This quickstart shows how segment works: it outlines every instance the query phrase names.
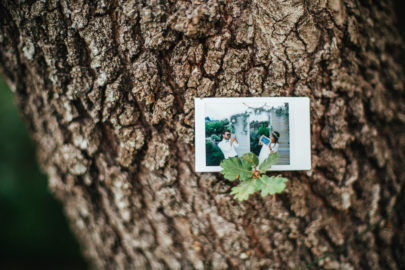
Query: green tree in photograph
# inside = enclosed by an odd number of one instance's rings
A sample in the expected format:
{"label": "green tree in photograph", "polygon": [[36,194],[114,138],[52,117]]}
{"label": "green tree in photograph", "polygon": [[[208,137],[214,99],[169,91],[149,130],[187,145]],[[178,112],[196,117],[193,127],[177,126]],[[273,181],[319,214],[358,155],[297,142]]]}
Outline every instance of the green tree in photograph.
{"label": "green tree in photograph", "polygon": [[224,159],[224,156],[222,152],[216,144],[210,141],[206,141],[206,165],[209,166],[219,166],[220,162]]}
{"label": "green tree in photograph", "polygon": [[259,138],[263,135],[269,137],[269,122],[264,122],[253,121],[250,125],[250,146],[251,152],[257,155],[259,155],[261,147],[258,143]]}
{"label": "green tree in photograph", "polygon": [[210,137],[212,141],[221,141],[221,137],[220,136],[216,134],[212,134]]}
{"label": "green tree in photograph", "polygon": [[229,125],[229,121],[227,120],[222,120],[218,121],[208,121],[205,123],[206,129],[206,136],[209,137],[213,134],[215,134],[221,137],[221,135],[224,129]]}

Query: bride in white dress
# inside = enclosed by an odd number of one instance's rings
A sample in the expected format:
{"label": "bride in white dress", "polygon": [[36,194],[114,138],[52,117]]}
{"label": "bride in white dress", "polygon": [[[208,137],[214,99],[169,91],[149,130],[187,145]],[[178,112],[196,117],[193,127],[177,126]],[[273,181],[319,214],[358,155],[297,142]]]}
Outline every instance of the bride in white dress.
{"label": "bride in white dress", "polygon": [[278,152],[279,146],[278,140],[280,136],[279,132],[275,131],[273,131],[270,138],[270,142],[269,145],[262,144],[259,138],[259,145],[262,145],[259,155],[259,164],[260,164],[268,157],[270,153],[274,153]]}

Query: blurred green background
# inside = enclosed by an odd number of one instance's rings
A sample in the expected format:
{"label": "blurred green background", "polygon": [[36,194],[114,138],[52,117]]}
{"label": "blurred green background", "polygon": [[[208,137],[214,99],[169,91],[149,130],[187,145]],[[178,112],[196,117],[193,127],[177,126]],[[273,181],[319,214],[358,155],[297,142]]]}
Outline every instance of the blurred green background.
{"label": "blurred green background", "polygon": [[52,196],[47,187],[47,177],[39,169],[35,156],[35,147],[28,135],[27,129],[21,119],[12,99],[12,94],[5,82],[0,79],[0,269],[87,269],[86,264],[80,253],[79,246],[68,226],[61,204]]}

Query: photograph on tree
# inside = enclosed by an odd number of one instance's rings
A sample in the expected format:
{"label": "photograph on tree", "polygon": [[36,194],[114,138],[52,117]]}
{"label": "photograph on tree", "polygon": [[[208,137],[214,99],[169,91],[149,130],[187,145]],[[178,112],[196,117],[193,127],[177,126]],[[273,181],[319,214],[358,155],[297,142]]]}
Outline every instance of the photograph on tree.
{"label": "photograph on tree", "polygon": [[[281,152],[282,157],[277,164],[289,164],[289,134],[288,103],[272,104],[267,104],[265,101],[260,104],[249,105],[244,102],[237,104],[206,104],[205,117],[206,147],[206,162],[207,166],[218,166],[223,159],[231,157],[240,156],[246,153],[251,152],[259,156],[263,160],[272,152],[280,154]],[[268,140],[262,143],[260,139],[267,139]]]}
{"label": "photograph on tree", "polygon": [[[285,167],[291,165],[290,122],[290,106],[294,105],[293,98],[276,98],[265,97],[261,98],[215,98],[195,99],[199,101],[204,100],[203,104],[200,109],[196,109],[196,132],[204,134],[196,134],[196,144],[200,145],[202,139],[204,150],[200,153],[196,153],[196,160],[202,160],[201,156],[203,156],[205,168],[210,168],[214,171],[220,165],[223,160],[233,157],[240,157],[244,154],[248,153],[252,153],[258,156],[259,164],[263,162],[270,154],[274,153],[278,159],[274,167],[283,166],[278,168],[295,169],[292,167]],[[197,128],[197,123],[202,126]],[[309,121],[306,128],[309,128]],[[198,137],[202,138],[197,140]]]}

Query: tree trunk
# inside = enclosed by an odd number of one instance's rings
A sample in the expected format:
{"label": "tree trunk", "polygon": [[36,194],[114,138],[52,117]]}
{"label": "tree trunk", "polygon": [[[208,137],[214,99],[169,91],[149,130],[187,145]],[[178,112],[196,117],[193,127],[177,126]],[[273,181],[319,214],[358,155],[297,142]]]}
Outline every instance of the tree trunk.
{"label": "tree trunk", "polygon": [[[403,45],[396,30],[392,5],[377,1],[322,0],[314,1],[214,1],[94,1],[90,3],[77,1],[0,1],[0,61],[3,75],[14,93],[15,99],[36,143],[39,162],[49,177],[49,188],[64,204],[66,213],[86,255],[96,268],[175,269],[296,269],[308,267],[331,269],[400,269],[405,267],[404,250],[404,185],[405,137],[402,130],[405,120],[404,88],[401,61]],[[232,185],[218,173],[194,173],[194,96],[307,96],[311,98],[312,170],[282,173],[289,178],[287,190],[275,200],[254,195],[246,202],[235,201],[229,193]]]}

